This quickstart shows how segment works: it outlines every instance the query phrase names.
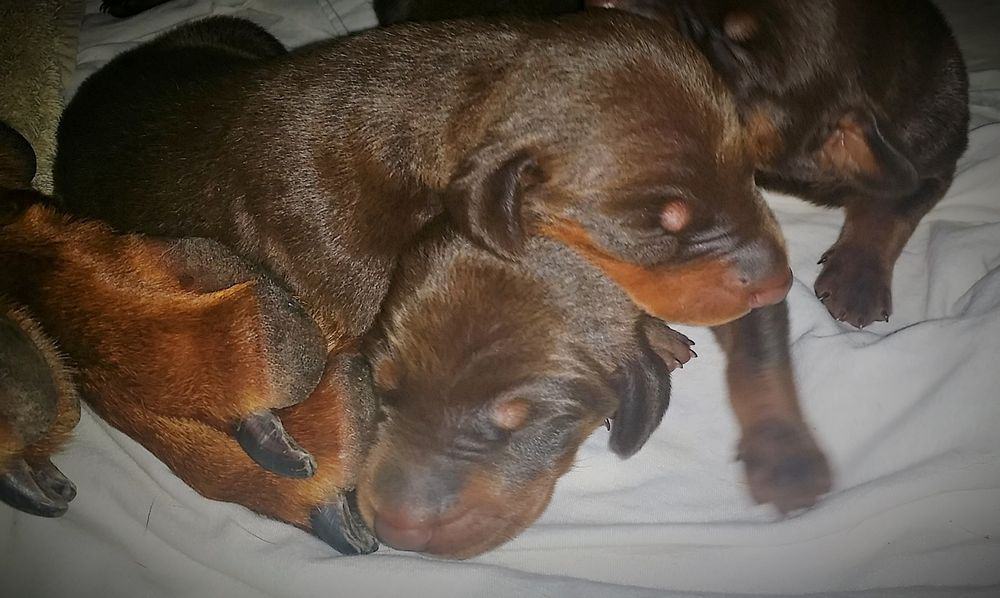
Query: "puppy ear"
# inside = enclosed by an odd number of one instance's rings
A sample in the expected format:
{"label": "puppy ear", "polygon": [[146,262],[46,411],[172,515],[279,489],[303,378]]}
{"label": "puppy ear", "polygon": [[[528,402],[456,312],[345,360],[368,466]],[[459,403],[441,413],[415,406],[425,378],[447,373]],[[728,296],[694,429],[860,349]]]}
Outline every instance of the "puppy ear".
{"label": "puppy ear", "polygon": [[611,450],[623,458],[627,458],[639,451],[659,425],[668,406],[670,395],[670,373],[660,356],[651,348],[643,324],[639,324],[637,332],[639,349],[638,354],[617,370],[612,380],[612,386],[619,397],[620,403],[612,425],[609,443]]}
{"label": "puppy ear", "polygon": [[918,175],[913,165],[882,133],[875,117],[866,111],[851,110],[842,115],[818,152],[817,161],[820,169],[840,179],[851,182],[863,191],[878,194],[907,194],[913,191],[918,183]]}
{"label": "puppy ear", "polygon": [[462,232],[477,243],[500,256],[509,257],[518,253],[523,245],[525,236],[522,203],[525,192],[541,180],[539,167],[534,156],[527,150],[523,149],[513,152],[506,151],[494,144],[481,147],[465,160],[449,184],[445,196],[446,207],[453,221]]}

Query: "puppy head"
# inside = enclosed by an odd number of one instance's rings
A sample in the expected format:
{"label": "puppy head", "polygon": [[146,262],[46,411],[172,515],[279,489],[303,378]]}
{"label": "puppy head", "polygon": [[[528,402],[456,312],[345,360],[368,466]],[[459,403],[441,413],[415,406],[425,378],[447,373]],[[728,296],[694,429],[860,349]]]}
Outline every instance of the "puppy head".
{"label": "puppy head", "polygon": [[782,300],[791,282],[784,246],[776,221],[755,186],[753,153],[729,95],[701,58],[682,41],[666,35],[656,23],[611,12],[589,21],[596,31],[609,25],[608,40],[600,37],[571,60],[557,44],[505,83],[504,105],[513,107],[491,124],[484,140],[459,167],[446,193],[446,204],[464,232],[500,255],[516,254],[530,230],[537,230],[578,250],[620,285],[650,314],[669,321],[712,326],[740,317],[753,308]]}
{"label": "puppy head", "polygon": [[638,450],[661,420],[669,391],[669,377],[661,361],[648,350],[614,372],[606,372],[567,331],[565,316],[540,289],[540,285],[493,256],[457,241],[467,254],[425,274],[425,283],[413,288],[404,279],[384,313],[384,336],[370,354],[376,387],[382,398],[384,417],[358,483],[357,497],[362,517],[384,543],[394,547],[446,558],[469,558],[499,545],[519,534],[545,510],[558,480],[571,466],[578,447],[602,423],[617,412],[610,447],[624,457]]}

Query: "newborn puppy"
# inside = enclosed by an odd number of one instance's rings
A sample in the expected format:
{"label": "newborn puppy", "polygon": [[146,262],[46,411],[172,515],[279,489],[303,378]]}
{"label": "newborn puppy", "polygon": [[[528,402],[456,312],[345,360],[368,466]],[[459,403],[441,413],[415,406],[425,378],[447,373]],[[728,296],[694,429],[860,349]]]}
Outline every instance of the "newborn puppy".
{"label": "newborn puppy", "polygon": [[839,239],[820,259],[824,267],[815,284],[816,293],[835,318],[862,327],[890,316],[892,267],[920,219],[942,198],[951,184],[957,161],[967,146],[968,110],[967,76],[960,51],[943,16],[929,0],[902,3],[885,0],[593,0],[573,3],[540,0],[528,11],[518,3],[489,0],[456,3],[440,0],[386,0],[376,4],[381,23],[505,14],[554,14],[589,7],[618,9],[654,19],[679,29],[698,45],[735,94],[741,116],[754,140],[759,162],[758,182],[764,187],[795,194],[820,205],[844,207],[847,217]]}
{"label": "newborn puppy", "polygon": [[[332,345],[367,331],[377,313],[398,254],[432,217],[447,210],[465,233],[498,254],[516,255],[525,241],[526,209],[557,226],[563,239],[598,257],[652,313],[684,322],[721,323],[783,298],[791,281],[775,221],[753,185],[751,157],[731,104],[697,54],[646,20],[609,12],[541,24],[470,24],[376,30],[285,54],[275,40],[251,23],[222,17],[190,24],[117,57],[83,84],[62,118],[55,174],[58,196],[72,212],[104,219],[120,229],[167,235],[213,237],[276,273],[307,306]],[[647,283],[662,274],[676,280],[681,269],[688,273],[684,286],[667,293],[652,292]],[[660,89],[662,97],[649,101],[649,86]],[[129,110],[106,110],[109,104],[129,105]]]}
{"label": "newborn puppy", "polygon": [[624,458],[636,453],[660,423],[669,397],[669,372],[664,362],[686,361],[691,354],[686,339],[638,310],[625,292],[587,260],[564,245],[535,235],[520,260],[504,260],[455,235],[432,235],[404,259],[376,331],[367,342],[383,416],[376,443],[363,466],[357,492],[360,514],[381,540],[393,547],[448,558],[469,558],[515,537],[545,510],[558,479],[570,468],[579,445],[608,418],[614,416],[610,439],[611,449]]}
{"label": "newborn puppy", "polygon": [[[951,184],[957,161],[966,148],[969,115],[967,74],[959,49],[940,11],[928,0],[901,3],[890,0],[700,0],[681,3],[680,22],[734,91],[744,121],[754,136],[760,158],[760,183],[769,188],[798,195],[820,205],[844,207],[847,216],[839,239],[819,260],[823,267],[814,289],[834,317],[861,328],[877,320],[887,320],[892,310],[891,283],[894,264],[920,219],[943,197]],[[602,2],[630,9],[646,2]],[[674,11],[665,9],[656,13],[670,20]]]}

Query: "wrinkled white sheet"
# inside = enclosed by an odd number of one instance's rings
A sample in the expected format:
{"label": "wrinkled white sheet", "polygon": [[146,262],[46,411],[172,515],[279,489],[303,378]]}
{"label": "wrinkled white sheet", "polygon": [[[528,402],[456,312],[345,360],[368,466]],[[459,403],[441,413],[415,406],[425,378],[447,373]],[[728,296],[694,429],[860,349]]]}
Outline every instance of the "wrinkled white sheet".
{"label": "wrinkled white sheet", "polygon": [[[796,280],[790,296],[794,352],[803,405],[836,470],[836,490],[818,507],[786,521],[751,503],[733,454],[737,436],[722,380],[722,357],[705,329],[683,329],[698,342],[699,358],[675,376],[674,400],[662,427],[639,456],[624,462],[606,452],[606,434],[600,431],[583,447],[577,467],[560,482],[552,505],[539,522],[515,541],[485,556],[463,563],[440,562],[385,549],[370,557],[344,559],[302,531],[258,517],[239,506],[206,501],[184,485],[149,453],[87,412],[69,449],[55,461],[79,486],[79,495],[64,519],[43,521],[0,507],[0,596],[146,597],[163,596],[417,596],[466,597],[485,595],[577,597],[732,594],[861,593],[873,596],[1000,596],[1000,274],[1000,123],[1000,88],[1000,2],[955,0],[943,3],[959,31],[974,76],[972,141],[950,195],[923,221],[899,261],[894,282],[895,311],[891,322],[860,331],[834,322],[810,290],[818,271],[816,260],[837,235],[842,216],[787,197],[770,197],[788,239]],[[96,12],[100,0],[89,0],[81,41],[77,83],[113,55],[177,23],[215,13],[233,13],[254,19],[292,46],[372,25],[375,20],[365,0],[177,0],[131,20],[117,21]]]}

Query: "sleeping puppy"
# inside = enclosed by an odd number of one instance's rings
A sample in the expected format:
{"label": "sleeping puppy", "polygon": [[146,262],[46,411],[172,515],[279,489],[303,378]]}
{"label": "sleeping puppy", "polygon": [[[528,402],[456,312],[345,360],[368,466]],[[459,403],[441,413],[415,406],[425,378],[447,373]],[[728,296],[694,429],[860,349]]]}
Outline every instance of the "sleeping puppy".
{"label": "sleeping puppy", "polygon": [[[892,311],[891,282],[894,264],[920,219],[942,198],[951,184],[957,161],[967,146],[968,84],[961,53],[943,16],[929,0],[902,3],[888,0],[586,0],[586,6],[625,10],[677,27],[698,45],[735,94],[742,118],[754,138],[759,161],[758,182],[765,187],[798,195],[818,205],[844,207],[847,217],[839,239],[821,258],[822,270],[815,284],[815,292],[835,318],[859,327],[888,318]],[[457,4],[443,0],[384,0],[376,5],[381,23],[504,14],[529,14],[517,1],[485,0]],[[530,14],[552,14],[582,8],[556,0],[542,0],[534,4]]]}
{"label": "sleeping puppy", "polygon": [[[943,16],[930,1],[854,0],[700,0],[682,3],[680,24],[704,51],[735,94],[743,118],[757,140],[760,157],[760,183],[766,187],[798,195],[820,205],[843,207],[847,216],[838,241],[822,257],[823,268],[815,284],[816,293],[834,317],[858,327],[889,318],[892,310],[891,283],[894,264],[921,218],[943,197],[952,182],[957,161],[967,146],[968,112],[968,81],[961,53]],[[639,5],[628,0],[603,4]]]}
{"label": "sleeping puppy", "polygon": [[[829,486],[829,471],[798,409],[787,353],[787,319],[782,303],[791,280],[780,232],[753,182],[753,155],[729,95],[695,50],[648,20],[604,10],[545,23],[444,24],[376,30],[286,53],[272,37],[246,21],[218,18],[186,25],[115,59],[83,84],[61,120],[55,175],[57,192],[70,211],[107,220],[120,229],[176,236],[202,235],[222,242],[283,280],[321,327],[331,350],[359,337],[373,325],[400,255],[432,218],[446,212],[462,233],[495,254],[513,259],[525,251],[529,228],[565,244],[603,271],[647,313],[671,321],[716,326],[758,309],[780,343],[733,344],[745,357],[734,378],[772,381],[766,392],[734,392],[733,401],[741,406],[746,461],[758,472],[750,477],[754,493],[784,510],[812,504]],[[108,105],[128,105],[128,110],[107,110]]]}
{"label": "sleeping puppy", "polygon": [[[76,388],[101,416],[130,435],[153,427],[182,445],[189,429],[202,427],[238,446],[243,462],[302,477],[313,474],[288,468],[286,464],[300,462],[296,453],[289,458],[271,410],[299,402],[314,390],[326,364],[325,342],[316,326],[286,293],[218,243],[204,239],[169,240],[115,235],[104,225],[70,219],[47,206],[48,198],[27,187],[34,173],[34,154],[21,136],[0,123],[0,341],[0,497],[24,511],[51,516],[62,514],[76,490],[47,459],[68,436],[80,416]],[[184,463],[194,475],[211,477],[211,463]]]}
{"label": "sleeping puppy", "polygon": [[404,259],[378,325],[366,344],[383,410],[377,441],[364,464],[357,490],[360,513],[382,541],[396,548],[451,558],[470,558],[513,538],[545,510],[559,477],[570,468],[579,445],[612,415],[610,449],[624,458],[636,453],[658,426],[669,400],[669,364],[690,358],[687,339],[642,313],[624,292],[593,264],[563,244],[533,235],[519,260],[502,259],[456,235],[433,233]]}

